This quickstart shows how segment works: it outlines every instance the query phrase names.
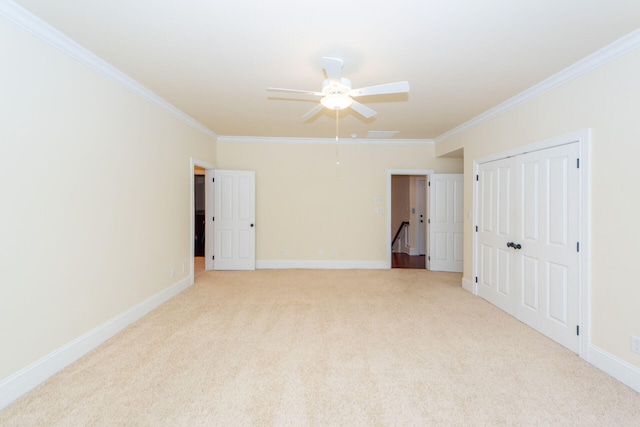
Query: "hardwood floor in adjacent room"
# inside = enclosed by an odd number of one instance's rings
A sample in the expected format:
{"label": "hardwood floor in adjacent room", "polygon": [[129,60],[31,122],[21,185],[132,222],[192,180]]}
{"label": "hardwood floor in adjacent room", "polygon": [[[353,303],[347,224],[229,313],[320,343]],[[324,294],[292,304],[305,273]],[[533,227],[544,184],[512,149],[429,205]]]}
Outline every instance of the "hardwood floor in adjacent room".
{"label": "hardwood floor in adjacent room", "polygon": [[392,268],[397,268],[420,269],[425,269],[426,264],[425,255],[415,256],[411,256],[405,253],[392,253]]}

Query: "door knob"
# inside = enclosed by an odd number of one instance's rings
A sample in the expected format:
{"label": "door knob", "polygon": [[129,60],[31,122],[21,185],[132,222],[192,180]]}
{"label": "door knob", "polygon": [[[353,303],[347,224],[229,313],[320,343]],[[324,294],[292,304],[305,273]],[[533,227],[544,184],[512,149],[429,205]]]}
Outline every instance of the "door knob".
{"label": "door knob", "polygon": [[254,227],[254,226],[253,222],[251,225],[250,223],[250,227]]}
{"label": "door knob", "polygon": [[515,247],[514,243],[513,242],[509,242],[505,245],[508,247]]}
{"label": "door knob", "polygon": [[521,247],[521,244],[517,243],[519,244],[512,244],[512,246],[513,248],[518,250],[521,249],[522,245]]}

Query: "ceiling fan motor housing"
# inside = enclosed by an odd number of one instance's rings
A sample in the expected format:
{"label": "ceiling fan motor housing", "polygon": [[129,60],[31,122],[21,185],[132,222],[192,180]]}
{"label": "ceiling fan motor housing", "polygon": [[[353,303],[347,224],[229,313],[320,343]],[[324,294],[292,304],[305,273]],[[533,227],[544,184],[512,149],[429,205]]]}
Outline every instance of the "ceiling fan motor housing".
{"label": "ceiling fan motor housing", "polygon": [[329,95],[333,95],[338,94],[343,95],[347,95],[352,88],[352,84],[351,81],[345,78],[341,78],[340,82],[334,81],[328,79],[323,81],[322,88],[322,93]]}

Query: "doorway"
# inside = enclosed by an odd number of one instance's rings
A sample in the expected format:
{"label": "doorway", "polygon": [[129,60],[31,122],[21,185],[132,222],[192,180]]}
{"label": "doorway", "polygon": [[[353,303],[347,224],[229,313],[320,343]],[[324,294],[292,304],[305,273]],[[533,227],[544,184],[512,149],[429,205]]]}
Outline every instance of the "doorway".
{"label": "doorway", "polygon": [[[215,166],[210,163],[191,158],[190,163],[190,216],[191,220],[190,235],[190,270],[192,281],[198,275],[213,269],[213,229],[205,220],[213,217],[213,184],[212,179]],[[199,243],[202,247],[197,247]],[[200,193],[203,197],[196,194]]]}
{"label": "doorway", "polygon": [[194,223],[194,256],[204,258],[205,253],[205,241],[206,237],[205,232],[205,169],[196,166],[194,172],[194,208],[195,212]]}
{"label": "doorway", "polygon": [[427,203],[426,188],[427,176],[434,171],[428,170],[388,170],[387,209],[389,243],[388,248],[389,253],[388,268],[407,268],[426,269],[426,254],[427,238],[426,221]]}

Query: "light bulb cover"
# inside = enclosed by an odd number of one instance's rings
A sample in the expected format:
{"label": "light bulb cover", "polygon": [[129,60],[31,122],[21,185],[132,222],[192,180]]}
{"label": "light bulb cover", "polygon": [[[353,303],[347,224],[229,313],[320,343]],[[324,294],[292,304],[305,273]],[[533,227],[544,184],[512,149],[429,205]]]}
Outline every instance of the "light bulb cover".
{"label": "light bulb cover", "polygon": [[324,97],[320,101],[323,106],[329,109],[334,110],[341,110],[349,107],[354,101],[348,96],[343,94],[332,94]]}

